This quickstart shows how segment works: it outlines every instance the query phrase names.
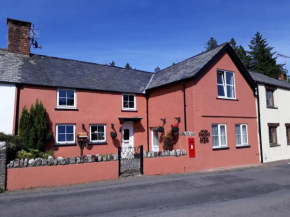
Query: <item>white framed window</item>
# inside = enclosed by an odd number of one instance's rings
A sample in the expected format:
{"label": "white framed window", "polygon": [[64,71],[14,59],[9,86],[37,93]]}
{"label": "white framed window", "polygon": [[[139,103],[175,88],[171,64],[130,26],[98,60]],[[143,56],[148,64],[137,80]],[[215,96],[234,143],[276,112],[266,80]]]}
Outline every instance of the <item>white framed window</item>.
{"label": "white framed window", "polygon": [[106,125],[102,124],[92,124],[94,125],[90,125],[90,142],[95,143],[99,143],[106,142]]}
{"label": "white framed window", "polygon": [[58,89],[57,92],[57,108],[64,108],[71,109],[76,108],[76,90],[66,89]]}
{"label": "white framed window", "polygon": [[154,151],[158,152],[159,150],[159,139],[158,132],[158,128],[152,128],[151,130],[152,146],[152,151]]}
{"label": "white framed window", "polygon": [[248,145],[248,133],[247,124],[237,124],[235,125],[236,139],[236,146],[244,146]]}
{"label": "white framed window", "polygon": [[122,94],[122,110],[134,110],[132,111],[136,110],[136,98],[135,94]]}
{"label": "white framed window", "polygon": [[212,136],[213,148],[216,148],[227,147],[227,133],[226,124],[213,124],[212,127]]}
{"label": "white framed window", "polygon": [[56,144],[60,145],[64,145],[75,144],[75,124],[57,124],[56,127]]}
{"label": "white framed window", "polygon": [[217,82],[218,94],[218,98],[223,98],[234,99],[236,98],[235,87],[235,77],[233,72],[218,70],[217,73]]}

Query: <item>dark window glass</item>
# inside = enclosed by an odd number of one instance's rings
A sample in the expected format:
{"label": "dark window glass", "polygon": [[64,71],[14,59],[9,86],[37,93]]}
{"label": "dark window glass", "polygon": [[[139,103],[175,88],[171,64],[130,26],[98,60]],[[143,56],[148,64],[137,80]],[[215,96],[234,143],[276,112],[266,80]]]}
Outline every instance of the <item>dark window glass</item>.
{"label": "dark window glass", "polygon": [[277,131],[276,133],[277,127],[274,126],[270,126],[269,129],[269,140],[270,144],[277,144]]}
{"label": "dark window glass", "polygon": [[266,90],[266,97],[267,103],[267,107],[274,107],[274,99],[273,95],[274,91],[272,90]]}
{"label": "dark window glass", "polygon": [[75,95],[73,90],[59,90],[59,92],[58,105],[63,106],[74,106],[74,95]]}
{"label": "dark window glass", "polygon": [[225,96],[224,87],[220,85],[218,85],[218,96]]}
{"label": "dark window glass", "polygon": [[73,133],[73,126],[66,126],[66,133]]}
{"label": "dark window glass", "polygon": [[290,126],[287,126],[286,129],[287,143],[288,144],[290,144]]}
{"label": "dark window glass", "polygon": [[65,134],[58,134],[58,141],[60,142],[64,142],[65,140]]}
{"label": "dark window glass", "polygon": [[91,140],[96,141],[101,140],[105,140],[105,130],[104,132],[105,127],[102,125],[98,126],[91,126]]}
{"label": "dark window glass", "polygon": [[66,90],[59,90],[59,97],[65,97],[66,99]]}
{"label": "dark window glass", "polygon": [[70,142],[74,141],[74,126],[72,125],[58,125],[57,128],[57,134],[58,132],[57,136],[58,140],[57,142]]}
{"label": "dark window glass", "polygon": [[123,139],[125,140],[129,140],[129,129],[124,129],[124,135]]}
{"label": "dark window glass", "polygon": [[135,99],[134,95],[123,95],[123,108],[127,108],[134,109],[135,107],[135,101],[134,97]]}
{"label": "dark window glass", "polygon": [[65,126],[58,126],[58,133],[65,133]]}

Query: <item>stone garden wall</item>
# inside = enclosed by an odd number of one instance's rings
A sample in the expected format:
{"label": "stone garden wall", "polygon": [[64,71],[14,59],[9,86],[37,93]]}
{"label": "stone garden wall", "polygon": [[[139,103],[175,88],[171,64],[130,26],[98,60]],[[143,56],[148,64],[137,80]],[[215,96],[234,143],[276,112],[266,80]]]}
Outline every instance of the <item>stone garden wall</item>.
{"label": "stone garden wall", "polygon": [[6,186],[6,142],[0,142],[0,193],[4,191]]}

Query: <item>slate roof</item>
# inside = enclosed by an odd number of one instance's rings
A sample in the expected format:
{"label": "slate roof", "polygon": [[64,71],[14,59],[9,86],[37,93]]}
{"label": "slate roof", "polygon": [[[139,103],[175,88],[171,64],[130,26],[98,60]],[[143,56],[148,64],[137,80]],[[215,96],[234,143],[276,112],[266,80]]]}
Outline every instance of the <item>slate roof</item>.
{"label": "slate roof", "polygon": [[161,86],[165,85],[179,81],[196,76],[204,66],[208,63],[224,48],[229,44],[225,43],[212,50],[205,52],[202,53],[192,57],[172,66],[166,68],[154,74],[154,76],[151,82],[148,87],[148,89],[152,89]]}
{"label": "slate roof", "polygon": [[21,83],[35,85],[59,87],[82,89],[100,90],[118,92],[139,93],[143,93],[152,76],[153,73],[136,70],[130,70],[117,67],[113,67],[92,63],[51,57],[40,55],[35,55],[27,56],[18,54],[10,53],[6,50],[0,50],[0,82]]}
{"label": "slate roof", "polygon": [[249,72],[255,82],[256,81],[258,83],[269,85],[282,88],[289,89],[290,89],[290,83],[289,83],[285,81],[272,78],[265,75],[261,73],[252,71],[249,71]]}

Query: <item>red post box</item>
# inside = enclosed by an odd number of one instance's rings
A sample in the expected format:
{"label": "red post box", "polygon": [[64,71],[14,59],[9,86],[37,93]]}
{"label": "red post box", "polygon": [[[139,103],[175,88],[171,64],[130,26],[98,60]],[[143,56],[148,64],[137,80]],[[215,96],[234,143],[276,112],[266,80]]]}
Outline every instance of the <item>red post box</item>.
{"label": "red post box", "polygon": [[188,140],[189,150],[188,148],[189,152],[189,157],[191,158],[195,158],[195,139],[193,138],[189,138]]}

